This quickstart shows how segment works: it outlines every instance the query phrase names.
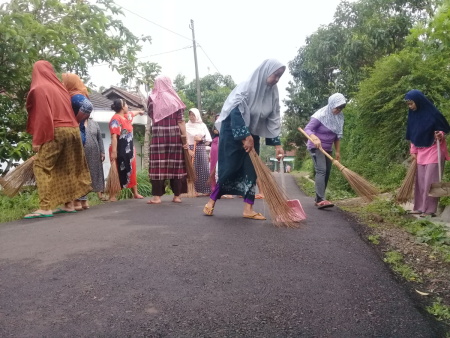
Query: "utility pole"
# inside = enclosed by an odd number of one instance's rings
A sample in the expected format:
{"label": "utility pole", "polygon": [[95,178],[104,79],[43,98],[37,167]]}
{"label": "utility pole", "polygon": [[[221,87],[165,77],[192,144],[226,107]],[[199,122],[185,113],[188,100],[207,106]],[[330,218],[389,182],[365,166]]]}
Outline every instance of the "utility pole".
{"label": "utility pole", "polygon": [[198,68],[197,58],[196,45],[195,35],[194,28],[194,21],[191,19],[190,29],[192,30],[193,45],[194,55],[195,66],[196,78],[197,99],[197,108],[200,112],[201,113],[202,112],[201,105],[201,101],[200,82]]}

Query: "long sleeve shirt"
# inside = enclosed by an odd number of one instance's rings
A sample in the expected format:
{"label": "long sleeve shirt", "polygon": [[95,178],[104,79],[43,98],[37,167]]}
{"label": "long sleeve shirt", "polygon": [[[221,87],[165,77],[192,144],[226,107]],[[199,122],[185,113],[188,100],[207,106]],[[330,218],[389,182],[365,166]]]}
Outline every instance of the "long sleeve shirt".
{"label": "long sleeve shirt", "polygon": [[[332,151],[333,144],[338,138],[337,134],[333,132],[322,124],[318,119],[312,117],[309,122],[304,128],[305,132],[309,135],[313,134],[318,137],[321,142],[322,148],[326,151]],[[315,144],[308,140],[307,147],[309,149],[315,148]]]}
{"label": "long sleeve shirt", "polygon": [[[420,148],[416,147],[411,142],[410,147],[410,154],[417,154],[417,164],[421,165],[425,165],[434,163],[438,163],[437,146],[436,141],[432,146],[428,147]],[[450,160],[450,156],[447,147],[445,139],[440,141],[441,155],[441,160],[444,159],[447,161]]]}

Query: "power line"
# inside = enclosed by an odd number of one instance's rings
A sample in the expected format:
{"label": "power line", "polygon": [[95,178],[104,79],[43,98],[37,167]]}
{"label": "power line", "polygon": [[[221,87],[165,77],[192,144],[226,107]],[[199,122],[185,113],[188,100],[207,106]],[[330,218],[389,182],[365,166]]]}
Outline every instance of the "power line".
{"label": "power line", "polygon": [[[190,48],[193,48],[193,46],[189,45],[191,46],[188,46],[174,50],[169,51],[165,52],[158,53],[150,55],[139,57],[136,59],[141,59],[155,56],[172,53],[175,52]],[[93,67],[97,67],[102,66],[109,65],[109,63],[104,63],[102,64],[101,64],[90,66],[91,68]]]}
{"label": "power line", "polygon": [[200,44],[198,44],[198,45],[202,50],[211,63],[217,71],[220,75],[221,73],[209,57],[206,52]]}
{"label": "power line", "polygon": [[165,27],[150,20],[144,17],[139,14],[132,11],[121,6],[116,4],[119,7],[126,11],[130,12],[130,13],[135,15],[146,21],[147,21],[159,27],[172,33],[190,41],[192,41],[192,39],[190,38],[173,31]]}

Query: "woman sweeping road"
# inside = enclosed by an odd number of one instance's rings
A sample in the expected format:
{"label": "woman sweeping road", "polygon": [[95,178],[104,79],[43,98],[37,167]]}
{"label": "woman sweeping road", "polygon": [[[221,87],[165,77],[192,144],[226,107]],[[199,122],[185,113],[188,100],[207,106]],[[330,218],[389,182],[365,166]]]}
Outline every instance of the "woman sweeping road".
{"label": "woman sweeping road", "polygon": [[214,190],[210,195],[210,199],[203,209],[204,214],[212,216],[217,199],[226,194],[243,196],[244,200],[243,218],[259,220],[267,219],[261,214],[254,211],[253,207],[255,196],[256,173],[248,153],[254,148],[258,153],[260,137],[266,137],[266,145],[275,145],[277,158],[282,158],[284,153],[279,136],[281,132],[279,97],[277,83],[285,70],[285,66],[275,59],[267,59],[252,74],[248,80],[238,85],[230,94],[224,104],[219,118],[216,123],[220,133],[218,169],[218,181]]}
{"label": "woman sweeping road", "polygon": [[[415,183],[414,200],[414,208],[413,212],[422,216],[434,216],[437,209],[439,198],[428,196],[431,184],[439,181],[439,165],[443,168],[445,160],[450,160],[450,158],[444,136],[450,131],[450,126],[446,119],[442,114],[426,97],[420,90],[411,90],[404,96],[409,109],[408,114],[406,139],[410,141],[410,152],[413,158],[417,159],[417,171]],[[438,164],[438,150],[442,155],[443,162]],[[440,149],[437,148],[436,138],[440,140]]]}
{"label": "woman sweeping road", "polygon": [[74,115],[71,105],[71,99],[67,90],[57,77],[50,62],[41,60],[35,63],[33,69],[31,87],[27,97],[27,109],[28,113],[27,132],[33,136],[32,141],[33,150],[37,153],[34,164],[34,169],[39,197],[39,209],[25,216],[25,218],[34,218],[53,217],[52,208],[64,203],[64,208],[58,209],[67,212],[74,212],[73,200],[88,193],[91,189],[91,182],[80,135],[79,122]]}
{"label": "woman sweeping road", "polygon": [[332,207],[335,205],[325,199],[325,193],[331,170],[332,164],[331,160],[322,153],[319,149],[321,148],[331,155],[334,144],[335,152],[335,159],[340,162],[340,140],[343,135],[344,116],[342,112],[346,105],[346,99],[342,94],[337,93],[330,96],[328,100],[328,104],[320,109],[312,115],[310,120],[304,130],[309,136],[311,140],[308,140],[307,147],[313,159],[315,171],[315,191],[316,189],[315,205],[320,209]]}

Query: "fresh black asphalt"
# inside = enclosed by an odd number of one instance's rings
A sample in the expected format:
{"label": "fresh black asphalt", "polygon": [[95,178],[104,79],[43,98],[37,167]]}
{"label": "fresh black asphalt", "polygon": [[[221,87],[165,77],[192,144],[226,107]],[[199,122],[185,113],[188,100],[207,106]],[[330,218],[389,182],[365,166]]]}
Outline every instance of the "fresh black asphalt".
{"label": "fresh black asphalt", "polygon": [[[58,215],[48,219],[26,220],[0,224],[0,337],[437,337],[433,322],[421,313],[375,252],[359,236],[346,215],[338,209],[316,210],[311,198],[304,195],[296,186],[293,177],[285,175],[289,196],[300,199],[308,218],[299,229],[276,228],[268,221],[242,219],[242,199],[219,200],[213,217],[204,216],[201,211],[208,198],[185,198],[181,204],[172,203],[167,195],[162,205],[148,205],[145,200],[131,200],[103,204],[75,214]],[[258,200],[254,208],[268,216],[268,209]]]}

